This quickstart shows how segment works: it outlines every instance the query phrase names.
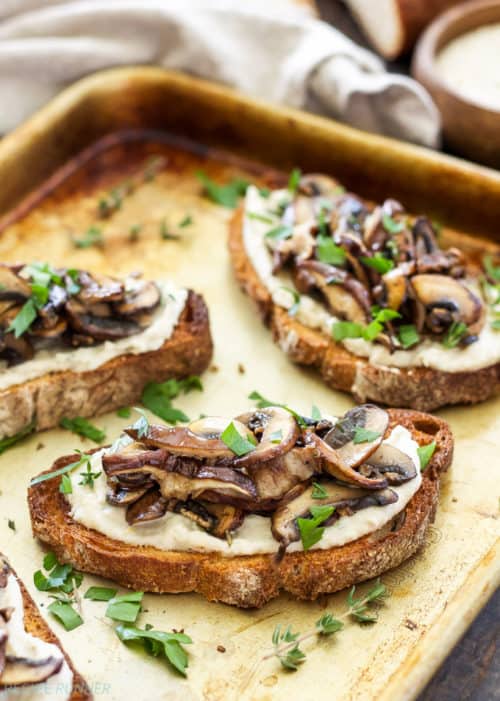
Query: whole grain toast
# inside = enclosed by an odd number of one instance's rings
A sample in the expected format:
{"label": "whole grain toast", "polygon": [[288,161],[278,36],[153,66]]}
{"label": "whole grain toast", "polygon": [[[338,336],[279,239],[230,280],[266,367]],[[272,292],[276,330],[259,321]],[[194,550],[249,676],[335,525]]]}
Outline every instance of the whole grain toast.
{"label": "whole grain toast", "polygon": [[[242,607],[260,607],[284,590],[301,599],[315,599],[322,594],[335,592],[351,585],[377,576],[406,560],[423,545],[427,528],[434,519],[438,500],[440,474],[450,466],[453,452],[453,438],[446,421],[415,411],[389,409],[389,433],[396,424],[406,427],[421,446],[436,441],[436,449],[423,477],[422,485],[403,511],[382,529],[342,546],[330,549],[288,553],[278,562],[274,555],[262,555],[225,557],[216,553],[165,551],[149,546],[132,546],[109,538],[74,521],[69,514],[69,505],[59,490],[60,477],[56,477],[39,483],[29,489],[28,500],[34,535],[54,550],[60,561],[72,563],[77,569],[109,578],[126,587],[158,593],[199,592],[208,599]],[[57,469],[75,460],[75,456],[67,456],[58,460],[50,470]]]}
{"label": "whole grain toast", "polygon": [[45,642],[56,645],[61,651],[65,659],[73,674],[73,686],[68,701],[90,701],[94,698],[90,690],[82,676],[77,672],[70,658],[62,646],[59,640],[45,621],[40,614],[36,605],[26,589],[26,588],[13,569],[9,565],[11,573],[13,574],[17,581],[21,591],[24,605],[24,622],[25,630],[29,633]]}
{"label": "whole grain toast", "polygon": [[274,340],[294,362],[318,369],[324,381],[332,388],[351,393],[358,402],[371,401],[389,406],[407,407],[423,411],[431,411],[443,405],[482,402],[500,391],[500,363],[472,371],[451,373],[426,367],[400,368],[373,365],[348,351],[345,347],[319,331],[308,328],[289,315],[288,311],[273,303],[270,293],[260,280],[245,251],[242,226],[244,210],[240,206],[230,223],[228,244],[234,273],[241,288],[256,304],[262,320],[272,331]]}
{"label": "whole grain toast", "polygon": [[0,392],[0,437],[14,435],[34,421],[36,430],[43,430],[57,426],[63,417],[73,418],[77,416],[92,417],[139,401],[145,384],[151,381],[159,382],[171,378],[181,378],[191,374],[199,374],[206,369],[212,357],[213,345],[210,332],[208,310],[202,297],[190,290],[186,303],[173,333],[158,350],[146,353],[122,355],[112,359],[94,370],[83,372],[62,371],[49,374],[9,388]]}

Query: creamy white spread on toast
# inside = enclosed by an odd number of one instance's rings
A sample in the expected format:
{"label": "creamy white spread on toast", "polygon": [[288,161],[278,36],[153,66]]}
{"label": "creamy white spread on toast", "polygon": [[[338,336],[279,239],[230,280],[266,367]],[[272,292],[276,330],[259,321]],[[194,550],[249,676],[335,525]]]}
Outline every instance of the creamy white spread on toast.
{"label": "creamy white spread on toast", "polygon": [[[274,273],[275,263],[265,235],[272,231],[277,232],[275,238],[280,239],[281,218],[272,214],[289,195],[288,190],[276,190],[264,197],[256,186],[249,186],[246,195],[243,222],[243,239],[245,251],[260,280],[271,295],[274,304],[292,312],[294,319],[311,329],[320,331],[331,339],[333,325],[340,321],[340,317],[334,315],[327,306],[308,294],[299,294],[289,272],[284,269]],[[493,329],[491,323],[496,316],[494,310],[485,309],[486,318],[475,341],[466,346],[447,347],[437,340],[426,338],[416,345],[407,349],[390,349],[385,345],[360,338],[345,338],[340,341],[348,351],[359,357],[365,358],[374,366],[401,368],[426,367],[447,372],[459,372],[472,371],[493,365],[500,361],[500,332]],[[309,255],[312,243],[298,225],[294,233],[294,253],[305,258]],[[473,292],[477,292],[477,285],[473,280],[464,282]],[[289,342],[293,344],[294,339],[290,337]]]}
{"label": "creamy white spread on toast", "polygon": [[[51,659],[62,662],[58,671],[47,678],[44,682],[31,685],[0,690],[0,699],[7,701],[38,701],[42,699],[55,699],[63,701],[71,696],[73,684],[73,674],[62,653],[58,646],[44,641],[26,631],[24,625],[24,608],[22,592],[14,575],[9,573],[5,587],[0,587],[0,610],[12,609],[9,620],[5,623],[7,636],[6,655],[18,658],[23,658],[35,662]],[[2,674],[0,674],[0,684],[2,681]]]}
{"label": "creamy white spread on toast", "polygon": [[[112,447],[96,452],[91,459],[91,471],[102,475],[95,482],[93,489],[78,483],[78,479],[73,479],[72,493],[65,495],[71,507],[71,516],[76,522],[101,533],[112,539],[136,546],[152,546],[165,551],[216,552],[228,557],[278,552],[280,545],[271,532],[271,517],[252,513],[246,515],[241,525],[227,538],[216,537],[199,526],[195,521],[180,514],[169,512],[155,520],[128,526],[124,516],[124,508],[110,504],[107,497],[108,485],[103,474],[103,457],[119,453],[132,444],[132,439],[125,434]],[[385,505],[369,506],[353,513],[342,515],[331,525],[327,525],[321,538],[311,549],[327,549],[342,546],[385,527],[398,513],[402,512],[420,487],[422,480],[417,445],[411,434],[405,427],[397,425],[381,443],[381,447],[392,446],[400,451],[410,462],[414,476],[409,481],[389,487],[394,501]],[[288,543],[287,552],[303,551],[301,539]],[[221,419],[220,424],[229,424],[230,419]],[[315,502],[313,497],[313,504],[322,504],[321,499]]]}
{"label": "creamy white spread on toast", "polygon": [[115,341],[107,340],[89,347],[69,348],[62,347],[58,350],[38,350],[33,358],[17,365],[7,367],[5,362],[0,361],[0,392],[9,388],[46,375],[67,370],[74,372],[85,372],[95,370],[112,359],[129,354],[137,355],[158,350],[173,334],[186,303],[188,293],[186,289],[176,287],[173,283],[166,281],[156,282],[161,291],[161,304],[154,314],[149,325],[138,333]]}

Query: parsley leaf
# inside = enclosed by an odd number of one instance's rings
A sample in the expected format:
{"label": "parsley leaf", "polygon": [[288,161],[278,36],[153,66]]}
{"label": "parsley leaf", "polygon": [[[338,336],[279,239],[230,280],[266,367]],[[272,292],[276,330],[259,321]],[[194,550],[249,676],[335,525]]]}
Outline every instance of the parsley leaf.
{"label": "parsley leaf", "polygon": [[288,190],[292,193],[296,193],[299,186],[302,173],[300,169],[294,168],[291,172],[289,177],[288,184]]}
{"label": "parsley leaf", "polygon": [[443,345],[447,348],[453,348],[457,346],[468,332],[468,328],[464,322],[458,322],[454,321],[448,329],[448,330],[442,342]]}
{"label": "parsley leaf", "polygon": [[346,253],[342,247],[335,244],[332,237],[324,234],[319,234],[316,239],[316,256],[322,263],[338,266],[343,264],[346,259]]}
{"label": "parsley leaf", "polygon": [[257,408],[266,408],[272,406],[277,406],[284,409],[290,413],[296,420],[299,427],[303,428],[307,428],[307,424],[302,416],[286,405],[270,401],[264,397],[258,392],[254,390],[249,394],[248,398],[257,402]]}
{"label": "parsley leaf", "polygon": [[22,429],[16,434],[12,436],[4,438],[0,441],[0,454],[1,454],[11,447],[25,438],[29,435],[35,430],[36,426],[36,419],[33,419],[29,424]]}
{"label": "parsley leaf", "polygon": [[144,594],[143,592],[132,592],[121,596],[110,598],[105,615],[111,619],[130,623],[134,623],[139,615]]}
{"label": "parsley leaf", "polygon": [[335,341],[339,342],[347,338],[358,338],[363,336],[363,326],[357,323],[348,321],[337,321],[332,326],[332,334]]}
{"label": "parsley leaf", "polygon": [[76,451],[80,453],[80,457],[78,461],[76,461],[56,470],[50,472],[44,473],[32,479],[30,483],[30,487],[45,481],[71,472],[77,468],[84,465],[91,460],[91,456],[78,451]]}
{"label": "parsley leaf", "polygon": [[230,450],[240,457],[254,450],[257,444],[256,440],[252,441],[250,437],[245,437],[240,434],[232,421],[221,434],[220,438]]}
{"label": "parsley leaf", "polygon": [[86,231],[82,238],[73,238],[73,242],[75,247],[84,249],[89,248],[93,246],[101,246],[104,242],[102,231],[99,227],[91,226]]}
{"label": "parsley leaf", "polygon": [[18,338],[28,330],[37,316],[37,309],[34,298],[30,298],[25,303],[20,310],[7,329],[7,332],[14,332],[15,338]]}
{"label": "parsley leaf", "polygon": [[433,441],[426,445],[418,447],[417,452],[419,457],[420,463],[420,467],[422,472],[426,469],[435,451],[437,442]]}
{"label": "parsley leaf", "polygon": [[300,305],[301,297],[299,293],[294,289],[288,287],[284,287],[280,288],[284,290],[292,295],[293,299],[293,304],[287,309],[289,316],[295,316],[298,310]]}
{"label": "parsley leaf", "polygon": [[60,422],[60,426],[77,434],[90,439],[96,443],[100,443],[104,441],[106,437],[106,432],[95,426],[82,417],[76,417],[72,419],[71,418],[63,417]]}
{"label": "parsley leaf", "polygon": [[64,474],[61,479],[61,481],[59,487],[59,492],[63,494],[69,494],[73,493],[71,478],[68,474]]}
{"label": "parsley leaf", "polygon": [[117,590],[109,588],[104,587],[92,586],[87,591],[84,596],[84,598],[94,601],[108,601],[116,596]]}
{"label": "parsley leaf", "polygon": [[251,212],[247,211],[245,214],[246,217],[253,220],[259,221],[263,223],[269,224],[273,224],[274,223],[274,219],[272,217],[264,215],[260,213]]}
{"label": "parsley leaf", "polygon": [[179,228],[185,228],[192,225],[193,223],[193,219],[191,215],[185,215],[183,219],[178,223]]}
{"label": "parsley leaf", "polygon": [[192,643],[192,639],[184,633],[169,633],[153,630],[147,627],[144,630],[127,624],[121,624],[116,627],[115,631],[120,640],[125,643],[132,642],[140,642],[148,654],[155,657],[164,657],[181,675],[186,676],[186,670],[188,666],[188,657],[182,645]]}
{"label": "parsley leaf", "polygon": [[391,234],[395,234],[399,233],[404,230],[405,226],[404,222],[393,219],[390,215],[384,214],[382,217],[382,223],[384,228],[387,232]]}
{"label": "parsley leaf", "polygon": [[173,407],[170,401],[178,397],[181,392],[185,394],[193,390],[197,390],[202,391],[203,387],[199,376],[190,376],[182,380],[170,379],[163,383],[159,383],[151,382],[146,384],[143,391],[141,400],[145,407],[168,423],[175,425],[178,422],[185,422],[189,421],[189,417],[182,411]]}
{"label": "parsley leaf", "polygon": [[311,495],[313,499],[323,499],[328,497],[328,493],[322,485],[316,482],[313,482],[313,489]]}
{"label": "parsley leaf", "polygon": [[47,607],[49,612],[63,625],[66,631],[71,631],[83,624],[83,620],[79,613],[73,609],[72,605],[68,602],[59,600],[56,600]]}
{"label": "parsley leaf", "polygon": [[234,179],[224,185],[217,184],[202,171],[197,171],[196,176],[203,186],[205,194],[214,202],[229,209],[233,209],[237,206],[239,198],[245,194],[249,185],[248,181],[241,179]]}
{"label": "parsley leaf", "polygon": [[275,241],[285,240],[291,237],[293,233],[293,228],[288,225],[280,225],[270,230],[265,234],[265,238]]}
{"label": "parsley leaf", "polygon": [[358,426],[355,430],[353,441],[354,444],[359,444],[368,442],[372,442],[381,436],[380,432],[372,431],[368,430],[363,427]]}
{"label": "parsley leaf", "polygon": [[411,324],[406,325],[401,325],[398,330],[398,337],[401,344],[404,349],[407,349],[415,345],[420,341],[420,337],[417,330],[415,325]]}
{"label": "parsley leaf", "polygon": [[325,529],[319,525],[323,523],[334,513],[335,506],[310,506],[310,512],[313,518],[298,518],[297,523],[304,551],[308,549],[321,540]]}
{"label": "parsley leaf", "polygon": [[382,275],[388,272],[394,268],[394,263],[392,260],[385,257],[381,253],[377,253],[372,257],[361,256],[360,259],[363,263],[365,265],[372,268]]}
{"label": "parsley leaf", "polygon": [[130,418],[131,414],[131,410],[130,407],[122,407],[116,411],[116,415],[121,418]]}

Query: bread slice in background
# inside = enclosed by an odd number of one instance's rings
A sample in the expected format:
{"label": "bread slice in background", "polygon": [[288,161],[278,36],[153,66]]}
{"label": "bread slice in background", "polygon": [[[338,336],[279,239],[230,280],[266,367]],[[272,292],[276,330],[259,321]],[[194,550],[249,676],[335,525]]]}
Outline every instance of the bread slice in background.
{"label": "bread slice in background", "polygon": [[387,59],[394,59],[410,50],[423,30],[438,14],[452,6],[459,4],[460,0],[344,0],[351,12],[375,50]]}
{"label": "bread slice in background", "polygon": [[[47,643],[55,645],[59,648],[65,659],[73,674],[73,686],[68,701],[90,701],[94,698],[90,690],[82,676],[76,670],[72,661],[66,653],[59,640],[42,617],[35,603],[27,591],[23,583],[17,576],[15,572],[9,565],[10,572],[16,579],[22,594],[24,609],[24,625],[26,632],[34,636]],[[15,699],[16,695],[16,691],[12,690],[12,698]],[[3,698],[3,694],[0,689],[0,698]],[[50,677],[46,682],[50,685]],[[45,695],[42,693],[40,699]]]}
{"label": "bread slice in background", "polygon": [[368,361],[351,353],[341,344],[335,342],[321,331],[311,329],[299,322],[284,309],[274,304],[270,294],[259,278],[246,253],[243,238],[243,206],[235,214],[230,224],[229,247],[233,271],[240,286],[253,300],[264,323],[270,327],[275,341],[294,362],[316,368],[327,385],[335,389],[351,393],[359,403],[370,401],[396,407],[407,407],[423,411],[431,411],[441,406],[462,403],[474,403],[483,401],[500,391],[500,363],[472,371],[450,373],[426,367],[398,368],[371,365]]}
{"label": "bread slice in background", "polygon": [[63,417],[93,417],[140,401],[144,385],[150,381],[161,382],[171,378],[179,378],[203,372],[210,363],[213,347],[210,331],[208,310],[202,297],[190,290],[185,307],[172,334],[158,350],[145,353],[121,355],[112,359],[94,370],[76,373],[71,371],[55,372],[0,391],[0,438],[15,435],[34,420],[36,431],[56,427]]}
{"label": "bread slice in background", "polygon": [[[246,608],[260,607],[285,590],[300,599],[312,600],[325,593],[332,593],[359,582],[378,576],[406,560],[423,545],[427,528],[434,519],[439,495],[439,477],[451,464],[453,449],[452,433],[445,421],[419,412],[390,409],[388,433],[398,424],[407,428],[420,446],[435,441],[437,447],[423,477],[422,485],[402,512],[383,528],[359,539],[336,548],[287,553],[279,563],[273,554],[228,557],[214,552],[164,551],[148,545],[134,546],[112,539],[71,519],[69,504],[59,490],[60,478],[56,477],[39,483],[29,490],[28,500],[34,536],[52,548],[61,562],[70,562],[79,570],[112,579],[123,586],[142,591],[164,593],[199,592],[208,599]],[[58,469],[75,460],[75,456],[67,456],[57,461],[50,470]]]}

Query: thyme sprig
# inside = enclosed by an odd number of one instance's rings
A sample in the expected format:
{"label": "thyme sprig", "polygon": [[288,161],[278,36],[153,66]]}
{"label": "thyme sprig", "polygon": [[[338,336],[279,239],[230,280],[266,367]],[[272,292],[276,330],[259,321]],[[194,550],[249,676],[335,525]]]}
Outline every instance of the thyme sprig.
{"label": "thyme sprig", "polygon": [[386,588],[378,579],[370,590],[364,595],[356,597],[356,586],[352,587],[347,597],[347,609],[336,618],[332,613],[326,612],[315,622],[314,627],[302,634],[298,632],[294,632],[289,624],[283,631],[281,623],[276,626],[272,636],[273,650],[261,658],[263,662],[276,656],[285,669],[294,671],[307,659],[307,655],[300,647],[306,640],[320,636],[328,636],[342,630],[345,625],[344,621],[350,619],[360,623],[375,623],[377,619],[377,613],[369,609],[371,604],[380,602],[389,595]]}

